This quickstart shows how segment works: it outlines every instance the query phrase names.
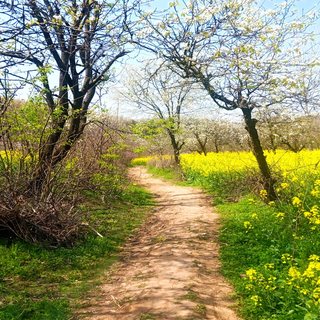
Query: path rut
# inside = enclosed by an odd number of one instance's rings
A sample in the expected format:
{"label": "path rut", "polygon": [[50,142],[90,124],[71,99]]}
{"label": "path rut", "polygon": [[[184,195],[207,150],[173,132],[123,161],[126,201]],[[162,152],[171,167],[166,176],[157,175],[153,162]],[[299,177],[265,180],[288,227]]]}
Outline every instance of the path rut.
{"label": "path rut", "polygon": [[130,170],[130,175],[134,181],[144,186],[155,195],[157,205],[152,216],[133,239],[128,242],[125,246],[120,260],[106,276],[105,282],[99,290],[98,297],[93,297],[87,302],[87,306],[82,312],[82,318],[90,320],[195,320],[201,319],[220,320],[239,320],[235,311],[235,305],[231,298],[232,289],[219,272],[220,266],[218,255],[219,247],[217,240],[219,225],[219,217],[214,211],[207,196],[199,189],[174,185],[152,176],[146,172],[145,168],[135,167]]}

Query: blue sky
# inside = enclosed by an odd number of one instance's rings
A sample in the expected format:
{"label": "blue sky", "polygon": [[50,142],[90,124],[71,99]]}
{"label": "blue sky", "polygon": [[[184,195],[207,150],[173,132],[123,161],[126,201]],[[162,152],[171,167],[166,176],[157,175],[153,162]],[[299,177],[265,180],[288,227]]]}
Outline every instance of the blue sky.
{"label": "blue sky", "polygon": [[[307,13],[310,10],[317,7],[319,11],[320,5],[319,7],[320,0],[315,1],[309,0],[296,0],[295,5],[300,15]],[[120,105],[120,109],[123,111],[119,113],[126,113],[129,115],[136,113],[136,111],[133,113],[126,111],[126,106],[122,103],[117,101],[116,94],[110,94],[111,100],[109,100],[108,107],[110,109],[110,113],[118,112],[119,108],[118,106]],[[172,0],[155,0],[150,3],[151,8],[156,8],[160,10],[167,8]],[[262,5],[267,8],[272,8],[276,4],[284,2],[284,0],[258,0],[257,3]],[[320,24],[319,22],[313,27],[316,32],[320,31]],[[129,60],[130,63],[135,66],[140,62],[133,60]],[[121,88],[120,84],[116,84],[115,87]],[[122,73],[123,77],[126,77],[126,72]],[[143,54],[144,56],[148,56],[148,54]]]}
{"label": "blue sky", "polygon": [[[126,113],[126,107],[121,105],[115,95],[111,93],[105,100],[108,109],[110,109],[110,113],[117,114],[120,104],[120,109],[123,108],[123,110],[120,110],[120,113]],[[319,9],[320,5],[319,6],[320,0],[313,1],[311,0],[296,0],[296,6],[301,14],[307,12],[311,9],[315,7]],[[160,10],[167,8],[172,0],[153,0],[150,5],[152,8],[156,8]],[[258,0],[257,3],[262,3],[265,7],[270,8],[273,6],[272,4],[284,2],[283,0]],[[125,77],[125,72],[120,72],[126,68],[126,65],[122,65],[117,68],[119,73],[123,77]],[[127,61],[131,64],[137,65],[137,62],[133,62],[136,60],[127,58],[123,61],[129,60]],[[316,31],[320,30],[320,24],[319,21],[314,28]],[[25,91],[23,95],[25,99],[27,97],[26,92]],[[112,87],[119,87],[119,84],[116,84]]]}

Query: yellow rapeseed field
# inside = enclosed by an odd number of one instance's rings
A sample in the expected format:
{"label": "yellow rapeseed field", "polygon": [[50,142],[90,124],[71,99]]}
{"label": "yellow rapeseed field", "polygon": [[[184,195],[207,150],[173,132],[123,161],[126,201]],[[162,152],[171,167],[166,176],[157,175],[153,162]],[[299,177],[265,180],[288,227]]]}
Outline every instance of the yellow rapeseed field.
{"label": "yellow rapeseed field", "polygon": [[[215,199],[219,196],[226,200],[230,199],[230,194],[235,191],[238,196],[244,189],[244,199],[236,198],[240,203],[229,203],[222,208],[228,214],[224,216],[224,225],[221,232],[223,236],[226,268],[232,268],[233,280],[242,296],[249,319],[302,320],[320,320],[320,150],[304,150],[298,153],[282,150],[274,152],[265,152],[266,157],[275,178],[275,184],[278,200],[264,204],[253,195],[252,191],[257,192],[266,203],[266,190],[260,189],[261,185],[253,184],[251,189],[252,177],[257,178],[258,167],[254,155],[249,152],[232,152],[210,153],[206,156],[197,154],[182,154],[181,159],[181,168],[188,180],[204,186],[213,192]],[[242,185],[250,187],[243,189]]]}
{"label": "yellow rapeseed field", "polygon": [[[206,156],[198,154],[183,154],[181,157],[181,164],[183,171],[192,171],[207,177],[211,174],[217,172],[222,173],[239,172],[251,169],[257,169],[257,163],[252,152],[222,152],[220,153],[210,153]],[[296,153],[284,150],[279,150],[275,153],[266,151],[265,154],[272,169],[284,172],[291,172],[295,171],[304,172],[320,172],[320,166],[318,166],[320,159],[320,150],[306,150]]]}

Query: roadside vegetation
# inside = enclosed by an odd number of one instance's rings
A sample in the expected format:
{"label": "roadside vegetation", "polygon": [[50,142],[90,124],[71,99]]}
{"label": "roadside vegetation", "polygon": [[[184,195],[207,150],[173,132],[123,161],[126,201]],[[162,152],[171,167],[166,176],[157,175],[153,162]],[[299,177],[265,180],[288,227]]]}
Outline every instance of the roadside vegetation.
{"label": "roadside vegetation", "polygon": [[[214,0],[170,1],[161,9],[154,6],[156,1],[140,0],[104,1],[15,0],[0,2],[0,194],[0,319],[68,319],[75,296],[88,286],[89,272],[110,264],[121,243],[142,220],[151,198],[143,191],[130,185],[126,173],[131,159],[137,155],[144,157],[160,155],[156,158],[135,160],[136,164],[151,164],[154,173],[161,173],[176,181],[180,179],[202,186],[214,195],[214,202],[225,216],[222,231],[224,269],[235,284],[243,305],[243,314],[250,319],[318,319],[320,299],[319,215],[320,181],[318,170],[320,155],[316,149],[320,149],[319,86],[319,4],[309,4],[302,10],[299,1]],[[135,120],[124,120],[124,108],[134,110]],[[116,118],[105,111],[116,108]]]}
{"label": "roadside vegetation", "polygon": [[[30,192],[30,181],[38,166],[39,141],[50,131],[46,124],[46,110],[40,100],[27,102],[13,101],[0,119],[0,127],[3,133],[1,141],[0,164],[0,314],[0,320],[39,319],[65,320],[72,318],[78,305],[88,292],[99,284],[99,278],[117,258],[117,254],[125,240],[143,223],[153,202],[150,194],[132,183],[126,175],[126,169],[131,156],[120,127],[126,123],[117,121],[111,117],[99,117],[99,122],[92,113],[90,122],[76,146],[60,164],[54,167],[48,166],[48,174],[42,184],[41,190]],[[126,142],[130,144],[130,139],[126,138]]]}
{"label": "roadside vegetation", "polygon": [[85,210],[89,216],[86,222],[92,228],[86,232],[86,237],[78,240],[76,244],[71,247],[47,247],[40,244],[31,244],[12,238],[0,237],[0,319],[7,320],[29,319],[36,320],[50,319],[55,320],[59,319],[63,320],[71,319],[74,312],[91,289],[96,288],[99,283],[99,279],[117,259],[117,255],[123,243],[143,222],[147,216],[150,207],[153,203],[151,195],[136,185],[127,185],[117,200],[110,206],[102,202],[99,193],[92,193],[87,196],[81,210]]}
{"label": "roadside vegetation", "polygon": [[[185,181],[204,188],[213,196],[213,200],[222,216],[222,222],[220,238],[221,244],[222,271],[230,280],[236,289],[241,313],[245,319],[278,319],[303,320],[320,319],[320,238],[319,234],[320,222],[320,173],[318,168],[319,154],[318,150],[295,153],[287,150],[279,150],[274,153],[265,153],[277,179],[275,186],[278,196],[277,201],[268,201],[260,179],[253,155],[247,152],[234,152],[210,153],[206,156],[197,154],[181,154],[181,168]],[[151,166],[153,160],[149,160],[150,171],[165,178],[179,177],[178,173],[167,175],[174,168],[155,168]],[[144,159],[135,159],[134,162],[142,163]]]}

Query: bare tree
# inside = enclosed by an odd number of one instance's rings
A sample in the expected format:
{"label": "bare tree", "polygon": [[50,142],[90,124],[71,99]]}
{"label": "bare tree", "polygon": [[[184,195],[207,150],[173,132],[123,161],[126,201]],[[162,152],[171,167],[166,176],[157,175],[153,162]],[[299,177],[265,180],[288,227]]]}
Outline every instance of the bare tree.
{"label": "bare tree", "polygon": [[138,108],[148,114],[156,117],[162,121],[162,125],[170,140],[173,152],[175,163],[179,165],[180,159],[180,152],[185,143],[181,134],[181,116],[190,105],[191,99],[190,91],[192,86],[189,82],[182,79],[169,69],[164,66],[154,69],[147,65],[143,73],[134,72],[130,77],[131,79],[127,84],[127,90],[125,94],[126,99],[132,102]]}
{"label": "bare tree", "polygon": [[298,36],[305,30],[306,26],[305,22],[295,22],[290,9],[292,4],[287,2],[272,10],[258,6],[254,0],[219,1],[215,0],[198,0],[194,1],[171,2],[167,13],[160,22],[156,22],[152,19],[146,18],[145,23],[151,31],[148,35],[148,42],[143,43],[143,47],[156,53],[174,65],[176,71],[184,78],[191,78],[202,86],[217,106],[227,110],[241,109],[246,129],[250,137],[253,152],[256,158],[263,178],[264,186],[268,193],[268,199],[273,200],[277,197],[273,186],[274,180],[264,154],[256,126],[257,122],[253,115],[254,109],[263,105],[270,105],[283,102],[287,97],[285,89],[293,89],[295,85],[290,67],[294,64],[301,55],[301,47],[305,40]]}
{"label": "bare tree", "polygon": [[187,146],[190,151],[195,151],[201,154],[207,155],[208,152],[212,150],[217,153],[221,151],[230,149],[236,150],[235,146],[236,140],[235,135],[236,131],[234,123],[230,122],[220,119],[196,118],[190,117],[183,120],[184,131],[187,136]]}
{"label": "bare tree", "polygon": [[275,152],[279,148],[287,149],[296,153],[306,148],[309,149],[316,149],[319,145],[319,118],[314,115],[295,115],[283,108],[279,109],[271,110],[265,110],[259,114],[259,130],[261,134],[261,141],[266,149],[270,149]]}
{"label": "bare tree", "polygon": [[30,183],[31,190],[35,192],[40,190],[47,177],[50,170],[65,157],[82,133],[87,122],[87,114],[98,85],[108,80],[112,74],[112,68],[116,62],[129,53],[131,47],[130,39],[136,24],[134,16],[135,12],[140,6],[140,0],[120,0],[109,2],[104,1],[86,0],[79,1],[73,0],[64,1],[56,0],[28,1],[18,0],[14,1],[0,1],[0,25],[3,30],[0,35],[0,66],[17,71],[33,72],[33,85],[43,97],[46,103],[50,114],[49,127],[49,134],[40,141],[38,164]]}

